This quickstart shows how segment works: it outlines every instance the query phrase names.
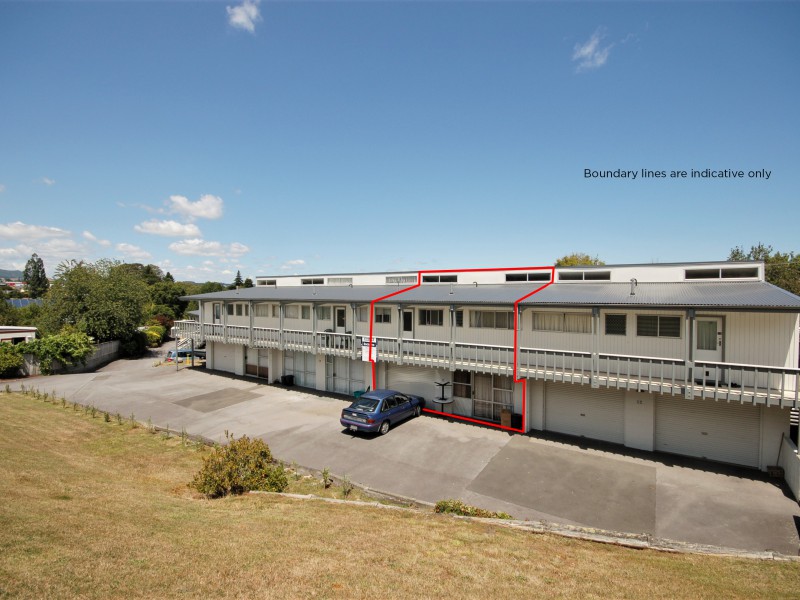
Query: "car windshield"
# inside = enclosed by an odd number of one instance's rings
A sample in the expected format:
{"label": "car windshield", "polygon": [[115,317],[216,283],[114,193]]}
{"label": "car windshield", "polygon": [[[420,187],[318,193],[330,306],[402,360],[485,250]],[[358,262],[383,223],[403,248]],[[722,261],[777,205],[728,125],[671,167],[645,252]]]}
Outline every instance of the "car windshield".
{"label": "car windshield", "polygon": [[366,397],[362,397],[357,400],[351,404],[350,408],[366,412],[373,412],[376,410],[379,400],[372,398]]}

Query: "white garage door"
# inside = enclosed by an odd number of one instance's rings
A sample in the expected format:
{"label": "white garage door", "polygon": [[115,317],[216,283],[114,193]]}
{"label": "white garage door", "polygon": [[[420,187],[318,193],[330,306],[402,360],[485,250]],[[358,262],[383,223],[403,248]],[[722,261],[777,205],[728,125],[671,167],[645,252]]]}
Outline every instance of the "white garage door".
{"label": "white garage door", "polygon": [[230,344],[214,343],[213,348],[213,369],[226,372],[235,373],[236,355],[237,347]]}
{"label": "white garage door", "polygon": [[617,443],[624,444],[624,393],[618,390],[596,389],[586,386],[557,383],[548,383],[545,389],[545,426],[547,430]]}
{"label": "white garage door", "polygon": [[288,350],[284,352],[284,374],[289,375],[294,375],[294,383],[299,386],[312,388],[316,388],[316,377],[315,372],[316,358],[313,354],[304,352]]}
{"label": "white garage door", "polygon": [[735,464],[759,467],[760,427],[760,408],[756,406],[722,402],[705,399],[686,399],[669,396],[657,396],[656,401],[656,429],[655,450]]}
{"label": "white garage door", "polygon": [[[440,395],[441,387],[436,385],[436,381],[450,381],[450,377],[445,377],[438,370],[424,367],[389,364],[387,375],[387,388],[420,396],[426,400],[426,407],[438,409],[438,405],[432,404],[432,400]],[[448,398],[452,395],[452,387],[446,392]]]}

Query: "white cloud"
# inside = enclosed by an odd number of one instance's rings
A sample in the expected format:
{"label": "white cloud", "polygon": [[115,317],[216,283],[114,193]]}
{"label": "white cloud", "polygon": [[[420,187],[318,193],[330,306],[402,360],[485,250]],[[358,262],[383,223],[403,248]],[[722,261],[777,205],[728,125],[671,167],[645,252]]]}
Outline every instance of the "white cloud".
{"label": "white cloud", "polygon": [[41,180],[45,185],[50,186],[54,185],[56,182],[55,180],[47,177],[43,177]]}
{"label": "white cloud", "polygon": [[177,237],[197,237],[202,235],[198,227],[192,223],[186,224],[180,223],[173,220],[165,220],[161,221],[153,219],[134,226],[134,228],[137,232],[164,236]]}
{"label": "white cloud", "polygon": [[305,260],[301,259],[292,259],[294,260],[289,260],[283,263],[280,268],[282,270],[286,270],[301,266],[305,266],[306,264]]}
{"label": "white cloud", "polygon": [[118,243],[116,246],[116,250],[121,253],[127,258],[138,260],[148,259],[152,257],[150,253],[139,247],[128,243]]}
{"label": "white cloud", "polygon": [[111,246],[111,242],[109,240],[105,240],[99,239],[90,232],[88,231],[83,231],[82,234],[83,238],[87,240],[98,244],[103,247],[107,247]]}
{"label": "white cloud", "polygon": [[572,57],[572,61],[577,63],[576,71],[580,72],[601,67],[606,64],[611,50],[614,45],[613,43],[603,46],[601,44],[606,35],[603,28],[598,28],[585,43],[575,45]]}
{"label": "white cloud", "polygon": [[26,224],[19,221],[6,224],[0,224],[0,238],[11,239],[15,239],[23,241],[37,240],[41,239],[59,237],[66,237],[70,235],[69,231],[60,228]]}
{"label": "white cloud", "polygon": [[244,0],[240,5],[232,7],[228,6],[226,8],[229,23],[232,27],[242,29],[254,33],[256,23],[261,21],[260,12],[258,6],[260,0]]}
{"label": "white cloud", "polygon": [[217,196],[207,194],[202,196],[198,201],[192,202],[184,196],[176,195],[170,196],[168,203],[170,213],[176,213],[181,215],[190,220],[197,218],[213,219],[217,219],[221,217],[223,213],[223,200]]}
{"label": "white cloud", "polygon": [[225,257],[240,256],[249,252],[249,248],[246,246],[237,242],[227,245],[214,241],[207,241],[198,238],[184,240],[170,244],[168,249],[172,252],[183,255],[210,256],[221,256]]}

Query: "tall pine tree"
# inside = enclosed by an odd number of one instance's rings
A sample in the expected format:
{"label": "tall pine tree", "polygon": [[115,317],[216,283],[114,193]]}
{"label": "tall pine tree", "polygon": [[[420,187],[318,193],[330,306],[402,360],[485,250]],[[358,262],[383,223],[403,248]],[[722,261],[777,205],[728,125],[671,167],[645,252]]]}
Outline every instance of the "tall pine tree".
{"label": "tall pine tree", "polygon": [[49,288],[49,283],[47,278],[43,261],[35,252],[27,262],[23,274],[23,279],[26,283],[29,296],[32,298],[40,298],[44,296]]}

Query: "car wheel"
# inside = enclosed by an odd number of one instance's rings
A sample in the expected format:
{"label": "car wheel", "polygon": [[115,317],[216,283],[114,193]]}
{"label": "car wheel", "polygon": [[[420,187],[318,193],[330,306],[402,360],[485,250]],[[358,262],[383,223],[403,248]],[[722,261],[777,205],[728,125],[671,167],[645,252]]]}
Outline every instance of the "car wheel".
{"label": "car wheel", "polygon": [[379,429],[379,434],[384,435],[389,431],[390,425],[389,421],[385,421],[383,422],[382,422]]}
{"label": "car wheel", "polygon": [[422,411],[420,406],[419,405],[415,407],[414,412],[414,417],[418,417],[420,416]]}

